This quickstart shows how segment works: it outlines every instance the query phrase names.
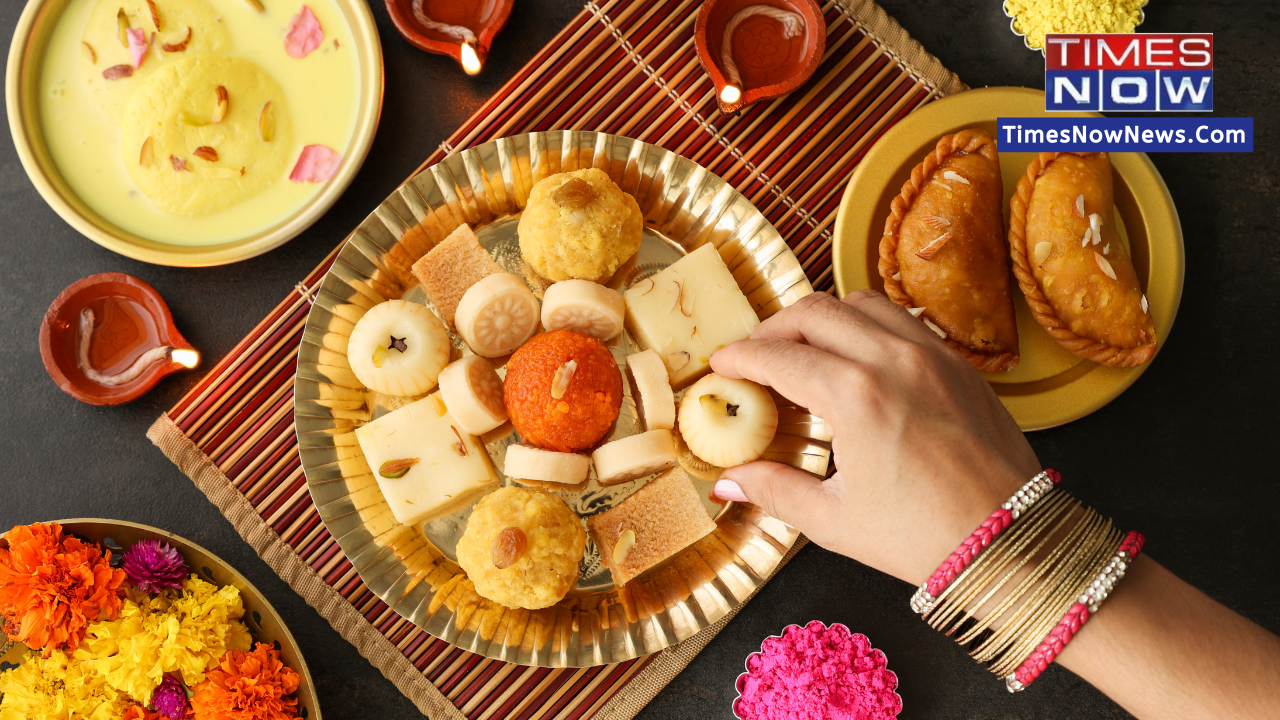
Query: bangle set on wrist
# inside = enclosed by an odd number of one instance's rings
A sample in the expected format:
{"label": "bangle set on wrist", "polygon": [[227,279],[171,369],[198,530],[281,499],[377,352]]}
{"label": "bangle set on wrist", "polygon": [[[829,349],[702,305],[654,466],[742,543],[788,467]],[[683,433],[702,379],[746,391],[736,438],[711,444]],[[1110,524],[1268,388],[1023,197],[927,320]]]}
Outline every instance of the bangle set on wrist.
{"label": "bangle set on wrist", "polygon": [[912,596],[910,606],[934,628],[952,637],[976,659],[1005,681],[1010,693],[1024,689],[1050,664],[1106,598],[1142,549],[1144,537],[1135,531],[1124,535],[1110,521],[1058,488],[1062,476],[1050,468],[1033,477],[960,545]]}

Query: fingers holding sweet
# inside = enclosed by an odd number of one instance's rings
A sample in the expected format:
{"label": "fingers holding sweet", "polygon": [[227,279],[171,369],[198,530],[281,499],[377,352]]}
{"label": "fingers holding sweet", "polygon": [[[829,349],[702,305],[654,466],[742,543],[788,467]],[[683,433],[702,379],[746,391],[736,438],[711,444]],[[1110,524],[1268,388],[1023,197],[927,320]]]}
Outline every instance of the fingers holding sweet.
{"label": "fingers holding sweet", "polygon": [[827,497],[822,481],[810,474],[776,462],[758,461],[726,469],[716,483],[714,493],[721,499],[755,504],[768,514],[802,531],[818,542],[830,534],[825,518],[827,511],[834,506],[831,498]]}
{"label": "fingers holding sweet", "polygon": [[792,402],[806,408],[820,417],[828,417],[826,413],[833,409],[832,389],[844,386],[840,379],[848,375],[854,364],[849,361],[808,345],[782,339],[749,339],[733,343],[713,353],[710,360],[712,369],[718,374],[735,379],[746,379],[772,388]]}
{"label": "fingers holding sweet", "polygon": [[888,333],[876,320],[824,292],[815,292],[802,298],[764,321],[752,333],[751,338],[758,340],[780,339],[809,345],[844,358],[857,359],[876,353],[883,345]]}

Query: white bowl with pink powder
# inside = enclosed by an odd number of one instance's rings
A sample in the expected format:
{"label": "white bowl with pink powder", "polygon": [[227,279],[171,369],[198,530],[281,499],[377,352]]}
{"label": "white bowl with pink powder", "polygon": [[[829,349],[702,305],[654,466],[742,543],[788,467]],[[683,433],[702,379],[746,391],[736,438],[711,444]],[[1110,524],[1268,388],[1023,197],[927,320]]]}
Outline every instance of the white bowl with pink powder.
{"label": "white bowl with pink powder", "polygon": [[865,635],[851,632],[844,624],[835,623],[828,627],[816,619],[804,626],[788,625],[779,635],[767,637],[759,651],[746,658],[746,671],[737,678],[736,687],[738,694],[732,705],[734,715],[741,720],[891,720],[901,712],[902,702],[897,692],[897,675],[888,669],[884,653],[872,647]]}

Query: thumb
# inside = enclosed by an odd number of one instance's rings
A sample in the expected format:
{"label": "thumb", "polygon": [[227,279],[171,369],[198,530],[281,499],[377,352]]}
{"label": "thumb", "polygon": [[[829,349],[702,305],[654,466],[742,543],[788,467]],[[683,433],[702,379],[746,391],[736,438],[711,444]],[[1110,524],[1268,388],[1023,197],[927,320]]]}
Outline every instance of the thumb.
{"label": "thumb", "polygon": [[815,524],[820,510],[827,507],[829,502],[821,480],[810,474],[779,462],[757,461],[724,470],[713,488],[716,496],[722,499],[755,504],[771,516],[807,533],[807,526]]}

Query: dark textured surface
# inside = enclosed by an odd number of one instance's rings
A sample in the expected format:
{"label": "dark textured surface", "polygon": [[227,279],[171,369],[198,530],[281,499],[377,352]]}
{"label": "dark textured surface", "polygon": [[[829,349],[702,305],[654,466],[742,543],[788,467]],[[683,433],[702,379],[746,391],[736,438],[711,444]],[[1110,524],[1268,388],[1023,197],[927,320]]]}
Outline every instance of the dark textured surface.
{"label": "dark textured surface", "polygon": [[[352,188],[320,222],[291,243],[262,257],[222,268],[178,269],[145,265],[115,255],[78,235],[48,208],[24,175],[10,140],[0,144],[0,309],[5,319],[0,347],[0,384],[5,402],[0,448],[4,466],[0,526],[65,517],[113,517],[163,526],[207,546],[244,572],[285,616],[308,658],[327,717],[415,717],[418,711],[261,562],[208,502],[143,436],[150,423],[196,381],[198,373],[173,375],[147,396],[126,407],[103,409],[82,405],[59,391],[43,372],[36,341],[41,316],[59,290],[84,275],[106,271],[130,272],[151,283],[167,298],[182,332],[211,362],[223,355],[362,218],[579,9],[574,0],[519,0],[482,76],[467,79],[451,60],[421,53],[396,35],[380,2],[374,4],[386,58],[386,99],[377,140]],[[1280,311],[1279,178],[1275,57],[1280,56],[1280,14],[1270,1],[1200,3],[1153,0],[1143,30],[1216,32],[1216,114],[1254,117],[1257,136],[1253,155],[1153,155],[1177,203],[1186,240],[1187,276],[1179,318],[1157,361],[1135,386],[1107,407],[1071,425],[1030,436],[1043,462],[1063,470],[1072,493],[1148,534],[1148,553],[1216,598],[1274,631],[1280,629],[1280,603],[1275,602],[1280,555],[1273,528],[1280,499],[1272,452],[1280,387],[1275,375]],[[649,720],[731,717],[732,684],[749,652],[788,623],[842,621],[884,650],[900,679],[906,718],[1113,718],[1127,715],[1069,673],[1057,668],[1017,697],[909,613],[909,586],[812,546],[804,550],[640,716]],[[997,0],[884,1],[885,8],[969,85],[1043,85],[1043,61],[1011,34]],[[18,0],[3,0],[0,25],[8,37],[22,8]]]}

